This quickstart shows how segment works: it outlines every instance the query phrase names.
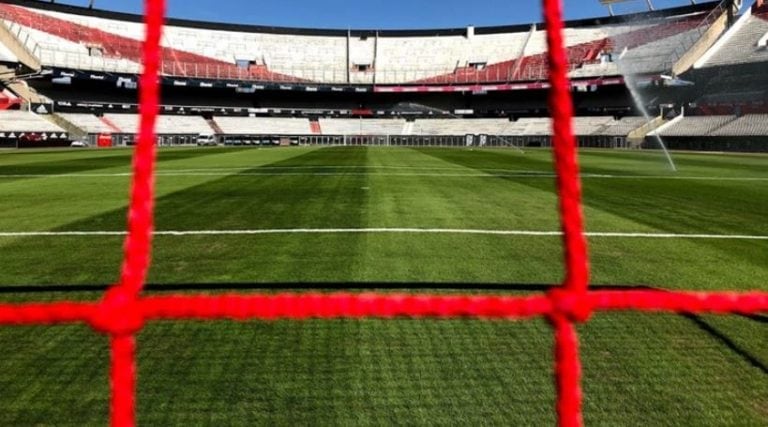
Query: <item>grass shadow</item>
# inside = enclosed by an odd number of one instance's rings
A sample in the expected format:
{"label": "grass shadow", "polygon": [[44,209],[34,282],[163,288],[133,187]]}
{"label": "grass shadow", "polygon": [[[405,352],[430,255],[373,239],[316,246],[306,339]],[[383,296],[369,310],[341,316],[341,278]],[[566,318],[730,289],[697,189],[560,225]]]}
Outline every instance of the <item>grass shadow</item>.
{"label": "grass shadow", "polygon": [[[365,228],[367,195],[365,175],[360,173],[320,179],[310,175],[258,176],[262,168],[320,166],[332,151],[338,164],[366,164],[367,153],[366,149],[344,150],[330,148],[300,153],[294,157],[248,169],[165,195],[156,200],[155,228],[161,230],[269,229],[306,227],[329,228],[342,224],[354,228]],[[214,280],[230,281],[234,278],[257,281],[262,271],[279,268],[286,272],[297,271],[296,281],[311,276],[313,265],[300,240],[286,236],[237,236],[228,239],[223,244],[205,237],[191,238],[179,246],[172,240],[155,239],[155,265],[166,263],[159,281],[190,281],[212,271]],[[25,239],[3,246],[3,253],[16,253],[17,262],[35,266],[35,271],[21,275],[29,281],[45,284],[60,282],[109,282],[116,279],[120,261],[122,237],[98,240],[60,238],[46,241],[45,251]],[[330,264],[325,270],[335,269],[339,274],[354,267],[344,255],[361,250],[362,236],[318,236],[320,249],[313,256]],[[126,229],[126,208],[121,208],[70,223],[52,231],[103,230],[121,231]],[[268,264],[259,261],[259,256],[277,248],[288,254]],[[235,270],[231,272],[221,271],[224,264]],[[102,278],[110,270],[114,271],[107,281]],[[102,271],[90,274],[90,268]],[[56,257],[45,256],[54,252]]]}
{"label": "grass shadow", "polygon": [[708,323],[701,317],[693,314],[683,314],[682,316],[689,320],[701,330],[705,332],[718,342],[752,366],[761,371],[764,375],[768,375],[768,365],[740,346],[733,340],[724,333],[720,331]]}
{"label": "grass shadow", "polygon": [[[716,181],[697,181],[693,182],[637,179],[583,179],[583,202],[585,206],[667,233],[745,234],[762,235],[767,234],[764,213],[768,211],[768,199],[764,197],[765,190],[750,182],[738,187],[731,183],[726,187]],[[476,151],[419,149],[421,153],[464,167],[479,170],[487,167],[512,169],[529,168],[534,171],[553,172],[552,162],[540,157],[517,154],[513,156],[495,151]],[[499,175],[498,178],[556,195],[557,191],[554,178],[507,176]],[[754,265],[762,267],[766,264],[766,257],[760,242],[737,242],[740,246],[749,245],[755,249],[744,252],[744,258]],[[701,240],[696,244],[707,245],[721,252],[733,254],[732,242]],[[583,172],[627,174],[617,170],[588,168]],[[595,231],[617,231],[591,228]],[[589,226],[591,221],[588,214],[586,220]]]}
{"label": "grass shadow", "polygon": [[[125,172],[129,174],[132,161],[133,150],[119,150],[98,152],[86,151],[62,151],[42,153],[24,153],[24,159],[31,159],[32,161],[24,163],[0,164],[0,183],[26,179],[34,179],[46,176],[85,173],[101,170],[116,168],[126,168]],[[198,158],[243,150],[246,148],[212,148],[205,150],[181,149],[159,149],[157,158],[158,164],[165,162]],[[37,157],[40,161],[35,161]]]}

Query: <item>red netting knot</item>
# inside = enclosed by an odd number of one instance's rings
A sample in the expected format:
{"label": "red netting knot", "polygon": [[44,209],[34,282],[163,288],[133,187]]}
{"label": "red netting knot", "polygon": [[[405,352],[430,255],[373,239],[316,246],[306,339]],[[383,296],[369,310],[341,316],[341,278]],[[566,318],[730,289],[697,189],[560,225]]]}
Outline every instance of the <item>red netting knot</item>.
{"label": "red netting knot", "polygon": [[559,316],[563,316],[569,320],[576,323],[581,323],[585,322],[590,318],[593,311],[593,305],[586,292],[573,291],[562,288],[557,288],[550,291],[548,295],[553,307],[552,317]]}
{"label": "red netting knot", "polygon": [[96,330],[105,334],[117,336],[125,336],[132,335],[141,330],[144,324],[144,318],[142,310],[139,304],[130,292],[118,287],[114,287],[107,292],[95,311],[90,321],[91,326]]}

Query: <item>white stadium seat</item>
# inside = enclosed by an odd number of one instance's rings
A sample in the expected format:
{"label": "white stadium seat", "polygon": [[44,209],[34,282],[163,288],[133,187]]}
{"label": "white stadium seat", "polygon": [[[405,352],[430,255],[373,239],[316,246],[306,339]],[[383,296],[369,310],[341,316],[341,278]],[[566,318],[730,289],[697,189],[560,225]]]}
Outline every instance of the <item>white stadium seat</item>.
{"label": "white stadium seat", "polygon": [[406,122],[404,119],[320,119],[320,124],[323,134],[328,135],[403,135]]}
{"label": "white stadium seat", "polygon": [[[158,116],[156,133],[161,134],[211,134],[212,130],[206,121],[201,116],[178,116],[163,115]],[[104,117],[118,128],[126,133],[134,133],[138,131],[139,121],[139,116],[134,114],[106,114]]]}
{"label": "white stadium seat", "polygon": [[225,134],[238,135],[307,135],[311,134],[310,124],[308,119],[294,118],[251,117],[216,117],[216,122]]}
{"label": "white stadium seat", "polygon": [[11,132],[65,132],[62,128],[35,114],[27,111],[10,110],[0,111],[0,132],[6,133]]}
{"label": "white stadium seat", "polygon": [[115,131],[96,116],[92,114],[62,113],[57,114],[62,118],[85,132],[91,134],[108,133],[112,133]]}
{"label": "white stadium seat", "polygon": [[763,136],[768,135],[768,115],[760,114],[749,114],[738,118],[726,124],[713,132],[711,136]]}
{"label": "white stadium seat", "polygon": [[760,40],[768,34],[768,20],[754,16],[747,16],[745,21],[730,37],[704,64],[705,67],[765,61],[768,61],[768,49],[764,46],[760,46]]}
{"label": "white stadium seat", "polygon": [[724,126],[736,118],[733,116],[692,116],[685,117],[671,126],[664,129],[660,132],[660,136],[665,137],[692,136],[710,136],[716,130]]}
{"label": "white stadium seat", "polygon": [[[238,31],[167,25],[161,43],[164,48],[162,70],[167,75],[207,78],[330,83],[363,83],[368,84],[493,82],[516,80],[539,80],[546,77],[546,38],[544,29],[524,26],[508,33],[467,30],[464,34],[402,36],[385,32],[347,38],[345,32],[308,34],[268,31]],[[0,12],[44,65],[66,68],[134,74],[140,72],[140,56],[143,25],[137,22],[0,3]],[[692,36],[703,15],[697,14],[658,19],[651,22],[568,27],[563,31],[573,68],[571,76],[581,78],[617,75],[619,70],[615,63],[600,63],[600,52],[612,49],[617,58],[626,46],[628,50],[622,57],[623,62],[635,72],[661,71],[672,52]]]}

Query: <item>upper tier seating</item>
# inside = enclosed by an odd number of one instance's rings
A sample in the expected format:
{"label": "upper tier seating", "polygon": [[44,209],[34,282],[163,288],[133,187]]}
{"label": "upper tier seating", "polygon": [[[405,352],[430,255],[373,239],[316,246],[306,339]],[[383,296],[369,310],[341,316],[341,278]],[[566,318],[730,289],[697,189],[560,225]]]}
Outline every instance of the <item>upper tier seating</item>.
{"label": "upper tier seating", "polygon": [[[703,15],[699,14],[683,18],[669,19],[654,23],[626,24],[588,28],[568,28],[564,30],[568,58],[571,69],[570,75],[575,78],[596,77],[629,73],[644,73],[654,71],[663,71],[675,49],[680,47],[682,42],[698,33],[694,30],[702,23]],[[544,30],[532,31],[519,56],[510,55],[506,61],[494,62],[482,69],[457,68],[453,73],[419,80],[419,83],[459,83],[478,81],[543,80],[548,77],[548,68],[546,34]],[[600,57],[610,51],[613,61],[605,61]],[[626,49],[628,54],[638,50],[634,57],[620,54]]]}
{"label": "upper tier seating", "polygon": [[27,111],[11,110],[0,111],[0,132],[6,133],[11,132],[65,132],[64,130],[52,123],[37,115]]}
{"label": "upper tier seating", "polygon": [[650,73],[665,70],[673,64],[667,62],[672,60],[674,52],[681,46],[685,45],[686,41],[698,36],[698,30],[693,29],[678,34],[645,44],[629,50],[619,59],[618,64],[620,71],[624,74],[635,74]]}
{"label": "upper tier seating", "polygon": [[742,26],[728,36],[729,38],[704,64],[705,67],[755,62],[764,62],[768,61],[768,48],[764,45],[760,46],[760,41],[765,39],[768,35],[768,20],[757,16],[748,16]]}
{"label": "upper tier seating", "polygon": [[[381,36],[351,37],[339,34],[311,35],[227,31],[169,25],[165,27],[162,42],[162,73],[174,76],[257,81],[386,84],[418,83],[433,84],[473,83],[541,80],[547,77],[546,40],[544,30],[535,28],[511,33],[403,37],[385,33]],[[142,27],[140,23],[0,3],[0,18],[21,30],[19,37],[32,41],[35,53],[46,66],[135,74],[140,72]],[[688,16],[656,19],[652,22],[569,27],[564,32],[573,77],[595,77],[618,74],[619,70],[613,61],[605,61],[602,54],[612,52],[615,60],[626,47],[627,53],[623,55],[629,65],[638,64],[638,71],[660,71],[682,38],[690,36],[690,30],[700,24],[705,13],[698,13]]]}
{"label": "upper tier seating", "polygon": [[[118,52],[121,48],[116,40],[110,40],[110,36],[103,31],[76,27],[65,20],[50,21],[45,15],[0,3],[0,18],[4,17],[4,21],[18,37],[28,49],[32,50],[44,65],[75,69],[99,71],[109,71],[133,74],[141,72],[139,50],[126,57]],[[89,46],[102,49],[98,54],[93,50],[89,50]]]}
{"label": "upper tier seating", "polygon": [[[29,37],[37,43],[36,51],[44,65],[100,71],[109,71],[134,74],[140,71],[143,33],[143,24],[27,8],[0,3],[0,15],[4,20],[22,27],[22,37]],[[236,57],[232,56],[225,60],[171,47],[182,41],[173,39],[173,26],[164,27],[161,69],[163,73],[176,76],[191,76],[228,79],[250,79],[284,81],[298,81],[298,79],[269,72],[264,67],[238,68],[235,64]],[[198,42],[220,45],[222,41],[212,36],[210,31],[193,30],[198,33],[192,38],[199,49]],[[242,44],[242,37],[235,37],[238,33],[233,33],[229,40],[239,39]]]}

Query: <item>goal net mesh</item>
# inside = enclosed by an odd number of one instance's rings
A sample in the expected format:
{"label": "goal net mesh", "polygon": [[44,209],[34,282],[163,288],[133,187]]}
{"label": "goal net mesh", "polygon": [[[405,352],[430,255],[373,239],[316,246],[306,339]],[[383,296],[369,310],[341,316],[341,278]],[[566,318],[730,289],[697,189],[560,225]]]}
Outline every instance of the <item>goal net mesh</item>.
{"label": "goal net mesh", "polygon": [[141,117],[138,143],[135,149],[128,226],[121,277],[99,301],[8,304],[0,304],[0,325],[48,325],[84,323],[110,338],[110,421],[112,426],[133,426],[136,421],[136,336],[147,322],[162,320],[233,320],[401,318],[465,318],[510,320],[542,317],[548,320],[554,331],[554,375],[557,395],[556,410],[559,424],[563,426],[582,425],[581,368],[576,324],[586,322],[595,311],[650,311],[683,313],[752,314],[768,311],[768,293],[705,293],[652,290],[589,290],[589,261],[581,203],[581,188],[575,141],[572,128],[573,111],[566,53],[564,49],[561,0],[543,0],[543,6],[549,49],[550,108],[553,121],[553,142],[561,223],[565,253],[566,274],[563,283],[548,292],[530,296],[484,295],[393,294],[385,293],[303,293],[226,295],[189,295],[155,296],[142,294],[150,263],[153,226],[155,147],[155,124],[159,108],[159,76],[160,42],[165,14],[165,0],[145,0],[146,36],[143,53],[143,72],[140,83],[140,103]]}

